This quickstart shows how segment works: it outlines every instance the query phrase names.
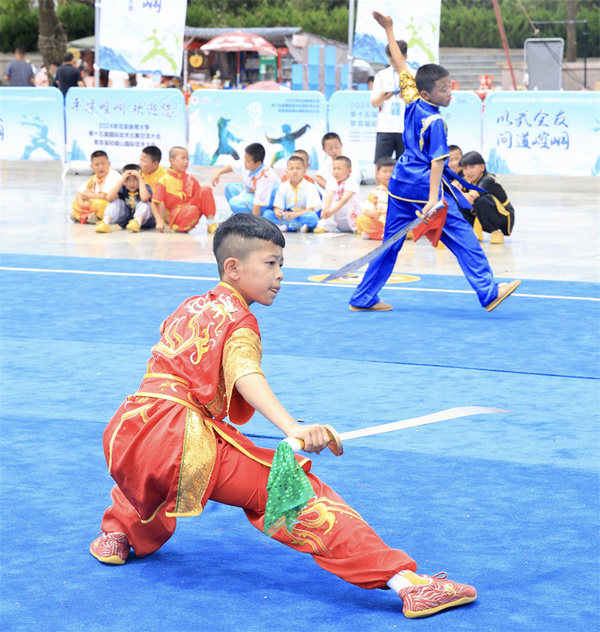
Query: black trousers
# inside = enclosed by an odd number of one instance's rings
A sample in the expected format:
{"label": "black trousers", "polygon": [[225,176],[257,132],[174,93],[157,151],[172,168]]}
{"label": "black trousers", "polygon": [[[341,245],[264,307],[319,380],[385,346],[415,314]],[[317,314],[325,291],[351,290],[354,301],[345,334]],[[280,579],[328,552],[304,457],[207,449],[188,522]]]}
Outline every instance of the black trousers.
{"label": "black trousers", "polygon": [[374,163],[377,163],[378,160],[384,157],[395,157],[396,161],[404,152],[404,146],[402,133],[376,133],[376,143]]}

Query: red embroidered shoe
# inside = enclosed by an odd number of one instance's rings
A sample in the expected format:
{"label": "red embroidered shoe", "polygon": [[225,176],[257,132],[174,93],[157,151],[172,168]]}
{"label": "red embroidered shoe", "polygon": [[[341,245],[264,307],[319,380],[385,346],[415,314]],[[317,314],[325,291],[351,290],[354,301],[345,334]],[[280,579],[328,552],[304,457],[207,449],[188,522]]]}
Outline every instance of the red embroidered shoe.
{"label": "red embroidered shoe", "polygon": [[90,553],[102,563],[114,565],[121,565],[125,563],[129,553],[130,545],[126,535],[118,532],[108,533],[104,532],[100,537],[93,541],[90,547]]}
{"label": "red embroidered shoe", "polygon": [[409,618],[418,618],[430,616],[448,608],[463,605],[474,601],[477,596],[476,589],[471,586],[457,583],[446,579],[446,573],[439,573],[431,577],[424,575],[419,577],[430,580],[428,584],[411,586],[401,589],[398,594],[403,601],[403,614]]}

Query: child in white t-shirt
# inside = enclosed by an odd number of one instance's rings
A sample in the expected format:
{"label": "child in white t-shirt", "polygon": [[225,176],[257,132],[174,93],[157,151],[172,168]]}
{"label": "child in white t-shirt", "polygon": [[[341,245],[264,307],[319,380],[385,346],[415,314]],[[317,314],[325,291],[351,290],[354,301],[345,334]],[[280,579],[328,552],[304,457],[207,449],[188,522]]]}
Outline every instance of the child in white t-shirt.
{"label": "child in white t-shirt", "polygon": [[352,162],[346,156],[339,156],[332,160],[332,177],[327,181],[321,214],[321,218],[314,232],[319,233],[339,231],[344,232],[356,232],[356,221],[362,211],[363,202],[360,192],[360,184],[351,176],[352,170]]}
{"label": "child in white t-shirt", "polygon": [[265,156],[265,148],[259,143],[252,143],[245,148],[244,158],[236,161],[218,170],[212,180],[213,187],[217,185],[220,177],[223,173],[233,172],[243,177],[243,183],[231,182],[225,186],[225,196],[233,213],[252,213],[258,215],[264,215],[267,210],[272,210],[276,191],[280,183],[279,179],[273,169],[264,162]]}
{"label": "child in white t-shirt", "polygon": [[314,177],[315,183],[324,190],[327,182],[332,176],[333,160],[340,156],[344,155],[348,157],[354,166],[352,177],[360,184],[362,178],[358,160],[353,156],[349,155],[348,152],[343,152],[343,146],[339,135],[333,132],[324,135],[322,139],[322,147],[326,157],[322,162]]}

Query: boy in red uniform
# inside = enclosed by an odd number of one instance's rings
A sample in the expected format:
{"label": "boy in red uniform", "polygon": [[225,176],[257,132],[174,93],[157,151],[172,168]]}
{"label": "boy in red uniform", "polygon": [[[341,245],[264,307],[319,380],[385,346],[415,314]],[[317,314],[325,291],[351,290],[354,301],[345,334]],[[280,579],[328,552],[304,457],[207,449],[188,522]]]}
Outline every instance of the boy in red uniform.
{"label": "boy in red uniform", "polygon": [[166,219],[171,230],[179,232],[187,232],[196,226],[202,215],[206,215],[208,222],[208,233],[214,233],[218,225],[214,220],[216,209],[213,193],[211,187],[201,186],[195,177],[186,172],[189,162],[188,151],[182,147],[173,147],[169,153],[170,167],[165,176],[161,177],[153,190],[152,203],[152,210],[156,223],[156,229],[163,233]]}
{"label": "boy in red uniform", "polygon": [[[113,503],[104,513],[101,536],[92,542],[90,553],[104,564],[124,564],[132,547],[138,557],[157,551],[174,533],[177,517],[200,515],[208,499],[242,508],[251,523],[262,531],[267,498],[267,484],[274,451],[256,446],[231,424],[245,424],[256,409],[287,436],[303,439],[306,451],[319,453],[330,442],[326,429],[320,425],[299,425],[283,407],[270,388],[260,367],[262,351],[258,323],[248,307],[254,302],[271,306],[281,287],[284,239],[280,229],[265,218],[251,214],[235,214],[219,226],[212,243],[222,281],[209,293],[187,299],[162,324],[160,341],[153,347],[146,373],[136,394],[127,398],[104,431],[104,450],[110,472],[116,483],[111,495]],[[354,509],[311,472],[310,459],[297,457],[315,492],[290,531],[284,524],[271,537],[298,551],[311,554],[320,567],[361,588],[391,588],[402,598],[406,617],[421,617],[475,600],[476,589],[438,577],[415,575],[416,563],[404,552],[388,547]]]}

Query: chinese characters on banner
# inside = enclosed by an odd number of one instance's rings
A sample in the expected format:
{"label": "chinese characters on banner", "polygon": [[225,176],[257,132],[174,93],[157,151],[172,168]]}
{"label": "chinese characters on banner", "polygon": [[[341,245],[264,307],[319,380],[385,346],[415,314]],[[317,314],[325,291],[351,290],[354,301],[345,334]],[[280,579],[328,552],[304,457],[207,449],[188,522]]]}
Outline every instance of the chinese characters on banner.
{"label": "chinese characters on banner", "polygon": [[65,103],[67,130],[67,160],[89,160],[92,151],[101,149],[106,151],[111,161],[136,162],[142,148],[151,145],[157,145],[166,156],[171,147],[178,145],[186,147],[186,115],[184,97],[180,91],[169,89],[148,91],[73,88],[68,91]]}
{"label": "chinese characters on banner", "polygon": [[600,168],[600,95],[582,92],[572,94],[540,91],[526,96],[521,93],[493,93],[486,98],[483,120],[484,153],[489,171],[495,173],[512,173],[532,175],[598,175]]}
{"label": "chinese characters on banner", "polygon": [[110,70],[119,70],[131,73],[158,73],[169,76],[181,76],[184,31],[187,4],[186,0],[96,0],[100,2],[100,18],[98,56],[99,68]]}
{"label": "chinese characters on banner", "polygon": [[372,16],[374,10],[393,18],[394,26],[394,35],[397,40],[406,40],[408,47],[408,55],[407,62],[413,69],[428,63],[438,63],[439,51],[439,30],[441,7],[441,0],[391,0],[358,0],[357,5],[356,27],[352,53],[355,58],[390,65],[385,50],[387,40],[385,32]]}

